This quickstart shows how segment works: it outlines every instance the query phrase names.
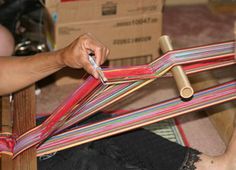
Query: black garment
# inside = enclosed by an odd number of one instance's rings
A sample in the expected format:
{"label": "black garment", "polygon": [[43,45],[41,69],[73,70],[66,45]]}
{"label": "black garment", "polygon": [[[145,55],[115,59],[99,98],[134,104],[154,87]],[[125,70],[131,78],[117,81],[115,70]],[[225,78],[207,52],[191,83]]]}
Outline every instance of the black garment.
{"label": "black garment", "polygon": [[188,148],[182,146],[172,142],[144,129],[139,129],[134,131],[112,137],[97,141],[84,145],[61,151],[57,153],[49,159],[43,160],[38,159],[38,169],[41,170],[194,170],[195,168],[194,163],[199,160],[198,156],[199,152],[195,150]]}

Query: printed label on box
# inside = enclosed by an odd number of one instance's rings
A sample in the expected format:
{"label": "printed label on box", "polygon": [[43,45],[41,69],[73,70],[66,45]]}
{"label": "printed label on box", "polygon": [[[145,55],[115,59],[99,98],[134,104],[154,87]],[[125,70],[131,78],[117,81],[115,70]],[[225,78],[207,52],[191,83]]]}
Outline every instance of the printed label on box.
{"label": "printed label on box", "polygon": [[109,2],[104,3],[106,4],[102,4],[102,14],[103,16],[108,15],[116,15],[117,13],[117,3]]}

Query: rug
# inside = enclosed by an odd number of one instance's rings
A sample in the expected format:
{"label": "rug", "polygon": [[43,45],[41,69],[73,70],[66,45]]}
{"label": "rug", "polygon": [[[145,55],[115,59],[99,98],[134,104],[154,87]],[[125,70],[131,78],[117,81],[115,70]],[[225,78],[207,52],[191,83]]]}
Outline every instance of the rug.
{"label": "rug", "polygon": [[189,146],[187,139],[183,130],[177,119],[173,118],[174,119],[170,119],[166,120],[156,123],[149,125],[145,127],[144,128],[150,131],[167,139],[173,142],[175,142],[183,146]]}

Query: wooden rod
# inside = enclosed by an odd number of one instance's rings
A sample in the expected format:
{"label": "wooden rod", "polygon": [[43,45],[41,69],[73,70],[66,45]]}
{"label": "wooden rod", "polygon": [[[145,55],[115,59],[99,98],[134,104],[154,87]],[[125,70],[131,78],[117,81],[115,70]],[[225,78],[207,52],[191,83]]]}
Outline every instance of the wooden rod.
{"label": "wooden rod", "polygon": [[[193,95],[194,91],[193,88],[192,88],[187,76],[186,75],[181,66],[174,66],[171,70],[172,73],[177,85],[177,87],[180,93],[180,96],[184,98],[189,98]],[[170,38],[166,35],[160,37],[160,46],[161,50],[165,53],[169,51],[172,51],[173,49]]]}

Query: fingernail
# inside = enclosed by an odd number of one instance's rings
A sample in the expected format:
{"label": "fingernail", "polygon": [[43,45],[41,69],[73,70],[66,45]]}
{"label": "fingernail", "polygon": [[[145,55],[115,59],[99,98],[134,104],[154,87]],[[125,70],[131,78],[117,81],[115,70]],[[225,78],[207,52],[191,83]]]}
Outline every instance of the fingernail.
{"label": "fingernail", "polygon": [[97,80],[98,78],[98,74],[95,70],[93,73],[93,75]]}

